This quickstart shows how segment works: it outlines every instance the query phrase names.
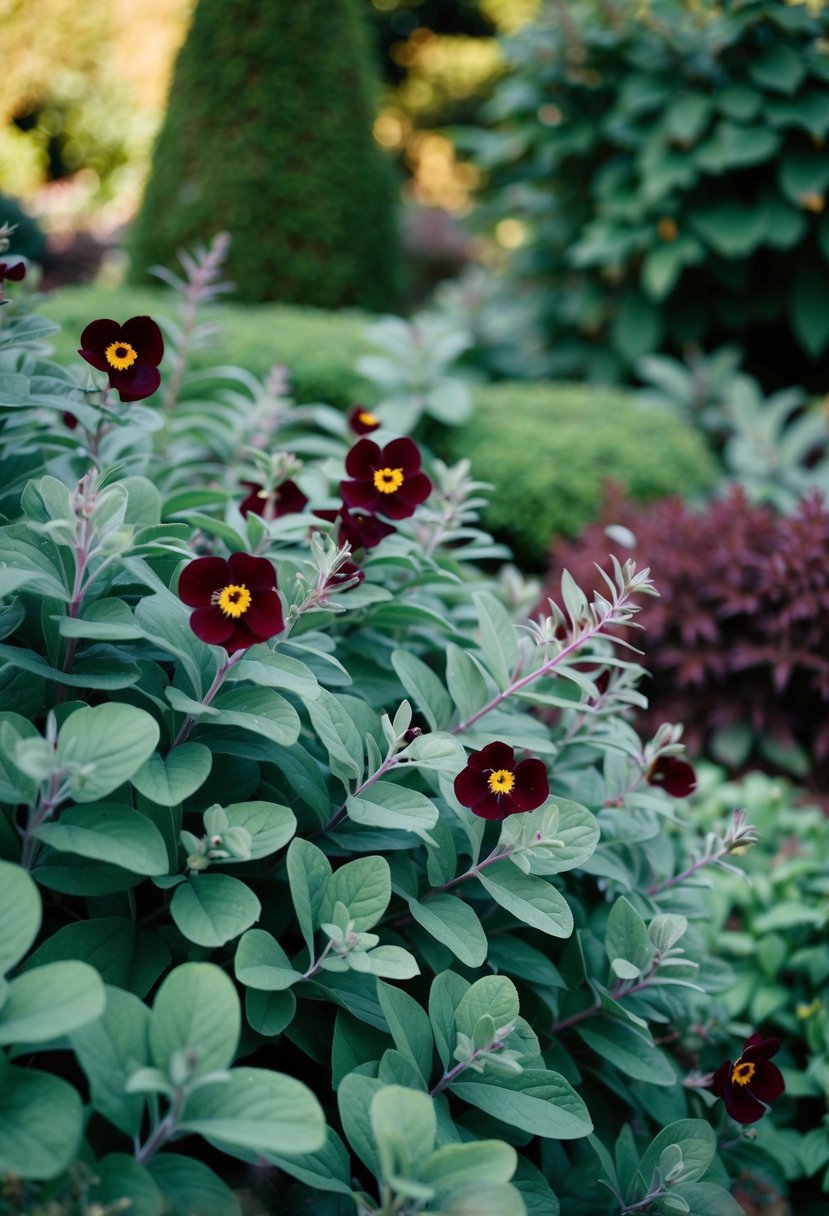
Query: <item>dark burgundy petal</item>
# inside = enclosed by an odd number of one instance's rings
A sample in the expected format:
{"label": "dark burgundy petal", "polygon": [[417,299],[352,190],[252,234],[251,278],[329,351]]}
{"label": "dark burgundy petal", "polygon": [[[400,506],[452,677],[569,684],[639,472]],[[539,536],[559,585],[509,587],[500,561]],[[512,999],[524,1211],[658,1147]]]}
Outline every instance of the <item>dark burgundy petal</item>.
{"label": "dark burgundy petal", "polygon": [[738,1122],[745,1124],[755,1122],[761,1118],[765,1112],[766,1107],[748,1091],[748,1087],[742,1087],[728,1083],[723,1087],[720,1095],[730,1116]]}
{"label": "dark burgundy petal", "polygon": [[775,1036],[766,1040],[760,1032],[756,1032],[746,1040],[741,1055],[741,1060],[753,1061],[759,1059],[767,1059],[776,1054],[779,1049],[780,1041]]}
{"label": "dark burgundy petal", "polygon": [[370,511],[376,510],[374,505],[381,496],[371,481],[354,480],[350,481],[342,481],[339,486],[341,497],[347,506]]}
{"label": "dark burgundy petal", "polygon": [[327,586],[334,587],[356,578],[355,586],[363,582],[365,578],[365,574],[363,570],[352,561],[346,561],[340,567],[328,580]]}
{"label": "dark burgundy petal", "polygon": [[275,503],[275,517],[293,513],[301,513],[304,509],[308,502],[308,498],[292,480],[287,480],[277,488]]}
{"label": "dark burgundy petal", "polygon": [[423,472],[418,472],[405,478],[404,482],[399,491],[399,496],[413,507],[417,507],[428,498],[432,490],[432,482]]}
{"label": "dark burgundy petal", "polygon": [[178,590],[179,597],[186,605],[196,608],[205,607],[210,604],[212,594],[230,583],[228,564],[223,558],[215,556],[195,558],[182,571],[179,579]]}
{"label": "dark burgundy petal", "polygon": [[648,784],[661,785],[670,796],[677,798],[686,797],[693,793],[697,786],[696,776],[693,767],[687,761],[675,756],[662,756],[652,765],[647,777]]}
{"label": "dark burgundy petal", "polygon": [[420,470],[421,464],[421,457],[418,447],[411,439],[403,437],[393,440],[383,448],[380,467],[401,468],[405,477],[412,476]]}
{"label": "dark burgundy petal", "polygon": [[224,645],[233,634],[235,623],[233,619],[224,615],[218,607],[214,606],[196,608],[190,618],[190,624],[193,631],[200,640],[212,645]]}
{"label": "dark burgundy petal", "polygon": [[523,812],[534,810],[545,802],[549,795],[549,781],[546,767],[540,759],[530,758],[520,762],[514,770],[515,784],[509,796],[510,803],[513,810]]}
{"label": "dark burgundy petal", "polygon": [[411,517],[416,509],[416,504],[412,504],[406,501],[399,492],[385,494],[378,494],[375,510],[391,519],[399,521]]}
{"label": "dark burgundy petal", "polygon": [[380,422],[371,412],[361,405],[355,405],[348,414],[348,423],[351,429],[358,435],[364,435],[373,432],[379,428]]}
{"label": "dark burgundy petal", "polygon": [[132,402],[145,399],[153,395],[160,385],[161,379],[160,374],[157,368],[137,361],[129,370],[121,371],[107,367],[111,386],[116,389],[122,402]]}
{"label": "dark burgundy petal", "polygon": [[148,316],[143,315],[131,318],[125,322],[121,328],[120,337],[134,347],[140,362],[155,366],[160,363],[164,352],[164,345],[162,333],[157,323]]}
{"label": "dark burgundy petal", "polygon": [[344,504],[339,513],[330,513],[321,511],[315,512],[324,518],[330,514],[335,519],[339,516],[340,523],[339,532],[340,541],[349,543],[354,551],[361,548],[368,550],[379,544],[382,539],[396,531],[394,526],[381,520],[377,516],[356,511],[352,514]]}
{"label": "dark burgundy petal", "polygon": [[457,799],[463,806],[472,807],[491,795],[486,776],[481,772],[467,765],[454,779],[454,792]]}
{"label": "dark burgundy petal", "polygon": [[240,513],[245,516],[249,513],[253,513],[259,515],[263,515],[267,499],[259,495],[263,487],[253,482],[241,482],[242,487],[248,489],[249,493],[241,502],[239,506]]}
{"label": "dark burgundy petal", "polygon": [[111,369],[103,353],[87,349],[82,348],[77,350],[82,358],[99,371],[107,372]]}
{"label": "dark burgundy petal", "polygon": [[711,1080],[710,1087],[717,1096],[721,1096],[724,1088],[730,1083],[729,1079],[732,1065],[729,1061],[724,1061],[717,1069],[714,1073]]}
{"label": "dark burgundy petal", "polygon": [[478,817],[491,821],[502,821],[514,813],[510,796],[498,795],[487,792],[486,796],[471,807],[472,813]]}
{"label": "dark burgundy petal", "polygon": [[242,552],[237,552],[230,556],[227,563],[230,575],[229,582],[243,584],[252,592],[273,590],[276,585],[276,574],[272,563],[266,558],[258,557]]}
{"label": "dark burgundy petal", "polygon": [[82,350],[96,352],[102,354],[110,344],[118,340],[121,333],[121,327],[115,320],[105,318],[94,321],[87,325],[83,331],[80,339]]}
{"label": "dark burgundy petal", "polygon": [[281,632],[284,627],[283,612],[280,598],[276,591],[272,590],[264,591],[259,590],[253,597],[250,606],[243,616],[242,623],[258,640],[266,640]]}
{"label": "dark burgundy petal", "polygon": [[781,1095],[785,1089],[785,1084],[782,1074],[775,1064],[765,1059],[759,1059],[755,1066],[755,1072],[747,1088],[751,1090],[752,1094],[765,1103],[769,1103]]}
{"label": "dark burgundy petal", "polygon": [[494,741],[485,747],[469,756],[468,764],[480,772],[505,769],[511,771],[515,769],[514,750],[511,746],[499,741]]}
{"label": "dark burgundy petal", "polygon": [[376,468],[384,467],[379,446],[372,440],[364,438],[358,441],[350,450],[346,458],[345,467],[349,477],[362,481],[367,481],[373,485],[373,473]]}
{"label": "dark burgundy petal", "polygon": [[17,262],[0,262],[0,281],[9,280],[20,281],[25,277],[26,269],[25,263],[22,260]]}
{"label": "dark burgundy petal", "polygon": [[247,615],[241,620],[231,619],[233,628],[232,633],[223,644],[229,654],[241,649],[247,649],[255,645],[262,643],[263,639],[250,632],[243,622]]}

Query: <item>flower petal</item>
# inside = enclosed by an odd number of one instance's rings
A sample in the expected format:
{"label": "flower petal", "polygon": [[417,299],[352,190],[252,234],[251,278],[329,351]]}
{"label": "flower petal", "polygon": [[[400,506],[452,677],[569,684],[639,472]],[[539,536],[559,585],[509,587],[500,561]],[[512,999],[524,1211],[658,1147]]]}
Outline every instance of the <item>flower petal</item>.
{"label": "flower petal", "polygon": [[549,796],[549,781],[546,767],[540,759],[528,758],[519,763],[514,771],[515,784],[509,796],[511,805],[514,811],[519,812],[531,811],[542,805]]}
{"label": "flower petal", "polygon": [[412,475],[407,476],[399,492],[400,496],[414,508],[418,506],[428,498],[432,490],[432,481],[420,471]]}
{"label": "flower petal", "polygon": [[502,821],[514,813],[509,795],[496,795],[488,792],[486,796],[470,808],[473,814],[480,818],[491,821]]}
{"label": "flower petal", "polygon": [[511,771],[515,769],[514,748],[500,741],[493,741],[482,749],[471,754],[468,759],[469,766],[481,772],[487,772],[491,770],[505,769]]}
{"label": "flower petal", "polygon": [[195,558],[182,571],[179,578],[178,591],[179,598],[188,606],[196,608],[209,606],[213,592],[227,585],[230,581],[228,564],[223,558],[216,556]]}
{"label": "flower petal", "polygon": [[351,478],[371,482],[374,470],[384,466],[381,457],[381,450],[375,442],[364,437],[356,443],[350,450],[346,458],[345,465],[346,471]]}
{"label": "flower petal", "polygon": [[455,796],[460,804],[467,807],[473,807],[479,802],[490,796],[490,792],[487,780],[483,773],[468,765],[455,776],[454,789]]}
{"label": "flower petal", "polygon": [[119,339],[121,332],[121,327],[115,320],[104,318],[92,322],[85,327],[81,335],[80,344],[84,350],[103,354],[107,346]]}
{"label": "flower petal", "polygon": [[218,607],[212,605],[208,607],[200,607],[195,609],[190,618],[190,626],[198,638],[208,644],[215,645],[224,645],[234,632],[235,624],[232,618],[225,616]]}
{"label": "flower petal", "polygon": [[111,369],[103,353],[89,349],[79,348],[77,353],[88,363],[99,371],[109,372]]}
{"label": "flower petal", "polygon": [[720,1095],[730,1116],[738,1122],[745,1124],[756,1122],[762,1117],[767,1108],[744,1087],[728,1084],[723,1089]]}
{"label": "flower petal", "polygon": [[767,1059],[776,1054],[780,1045],[780,1041],[777,1037],[766,1038],[759,1032],[755,1032],[745,1041],[740,1059],[751,1061],[762,1059]]}
{"label": "flower petal", "polygon": [[652,785],[661,785],[672,798],[684,798],[693,793],[697,786],[697,781],[694,769],[691,764],[677,756],[660,756],[651,767],[647,777],[648,783]]}
{"label": "flower petal", "polygon": [[157,368],[137,361],[128,371],[121,371],[107,367],[111,386],[116,389],[122,402],[132,402],[146,399],[154,394],[160,385],[161,377]]}
{"label": "flower petal", "polygon": [[267,558],[259,557],[242,552],[236,552],[230,556],[227,563],[230,575],[229,582],[243,584],[252,592],[272,591],[276,586],[276,573],[273,565]]}
{"label": "flower petal", "polygon": [[283,612],[280,598],[277,592],[273,590],[256,592],[248,609],[245,613],[242,622],[255,638],[260,641],[268,639],[283,631],[284,626]]}
{"label": "flower petal", "polygon": [[339,488],[341,496],[347,506],[372,512],[376,509],[375,505],[381,496],[370,481],[353,480],[341,482]]}
{"label": "flower petal", "polygon": [[123,340],[133,346],[138,355],[139,361],[155,367],[160,363],[164,353],[164,345],[162,333],[157,323],[148,316],[142,315],[128,319],[122,327],[120,335]]}
{"label": "flower petal", "polygon": [[401,468],[405,478],[413,476],[420,470],[422,461],[420,452],[416,444],[410,438],[403,437],[393,440],[382,449],[381,467]]}
{"label": "flower petal", "polygon": [[765,1103],[769,1103],[781,1095],[785,1089],[785,1084],[782,1074],[776,1065],[765,1059],[759,1059],[756,1064],[754,1075],[751,1080],[749,1087],[753,1095]]}

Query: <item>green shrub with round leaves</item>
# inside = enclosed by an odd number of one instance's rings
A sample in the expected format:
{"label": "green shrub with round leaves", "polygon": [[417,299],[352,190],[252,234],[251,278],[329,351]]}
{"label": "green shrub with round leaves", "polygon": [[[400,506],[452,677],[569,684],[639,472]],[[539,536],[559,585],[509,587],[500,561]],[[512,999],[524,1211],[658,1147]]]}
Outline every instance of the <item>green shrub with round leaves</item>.
{"label": "green shrub with round leaves", "polygon": [[[0,433],[4,523],[0,543],[0,1176],[18,1211],[132,1208],[147,1216],[173,1212],[239,1213],[241,1192],[265,1188],[261,1206],[287,1212],[507,1216],[700,1211],[739,1216],[719,1150],[736,1132],[694,1071],[693,1027],[728,974],[712,963],[695,920],[705,916],[705,897],[670,862],[666,824],[700,845],[694,823],[654,777],[682,751],[678,727],[641,741],[632,724],[642,667],[609,636],[653,590],[646,572],[611,561],[604,593],[590,600],[565,576],[547,619],[527,624],[532,591],[487,575],[476,562],[500,555],[475,522],[477,485],[423,453],[434,492],[381,537],[345,546],[321,512],[337,507],[343,473],[368,480],[342,414],[327,407],[284,409],[241,373],[232,394],[185,369],[187,347],[172,325],[157,397],[124,403],[85,366],[63,367],[41,353],[51,325],[12,303],[0,339]],[[103,344],[114,385],[129,353],[152,368],[147,324],[86,333],[84,350]],[[415,479],[415,445],[404,437],[377,472]],[[278,492],[289,472],[309,500],[303,511],[278,513]],[[251,479],[262,482],[262,514],[239,510]],[[227,652],[227,619],[252,631]],[[484,818],[474,790],[483,781],[496,816]],[[495,742],[498,772],[474,768]],[[726,836],[720,856],[751,838]]]}
{"label": "green shrub with round leaves", "polygon": [[540,22],[526,27],[505,45],[510,69],[484,112],[491,130],[462,132],[458,137],[486,175],[489,209],[494,221],[516,220],[524,225],[524,242],[511,254],[503,291],[505,306],[531,295],[546,343],[550,375],[629,378],[638,359],[657,350],[676,354],[690,343],[739,342],[746,350],[749,370],[772,387],[799,382],[823,390],[829,365],[829,319],[821,303],[829,251],[829,211],[825,210],[829,165],[824,146],[829,130],[829,15],[825,6],[774,0],[726,0],[721,4],[689,4],[682,0],[580,0],[545,4]]}

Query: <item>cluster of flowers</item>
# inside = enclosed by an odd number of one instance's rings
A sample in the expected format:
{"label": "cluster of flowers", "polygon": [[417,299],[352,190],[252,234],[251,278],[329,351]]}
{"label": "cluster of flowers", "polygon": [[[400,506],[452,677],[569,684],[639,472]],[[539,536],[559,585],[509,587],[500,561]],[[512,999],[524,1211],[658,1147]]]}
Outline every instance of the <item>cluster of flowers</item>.
{"label": "cluster of flowers", "polygon": [[[431,493],[432,483],[422,470],[420,451],[412,440],[400,437],[381,447],[367,436],[381,426],[379,419],[361,406],[355,406],[347,417],[352,431],[360,437],[345,458],[346,479],[340,482],[341,506],[336,510],[316,510],[315,515],[332,523],[341,543],[349,543],[353,554],[368,551],[396,530],[393,522],[409,518]],[[235,652],[271,639],[285,628],[274,567],[268,559],[237,551],[228,558],[207,556],[193,559],[180,574],[178,597],[193,610],[189,623],[201,641]],[[516,761],[514,748],[498,740],[471,754],[453,783],[457,801],[482,819],[496,821],[541,807],[550,795],[546,764],[532,757]],[[151,317],[137,316],[122,325],[108,319],[94,321],[82,331],[80,354],[90,365],[108,375],[110,385],[126,403],[152,396],[160,384],[159,366],[164,349],[161,331]],[[784,1088],[782,1075],[769,1058],[778,1051],[779,1042],[753,1033],[735,1064],[725,1060],[708,1082],[734,1120],[746,1124],[758,1120]],[[272,489],[244,481],[247,494],[240,504],[241,514],[254,513],[269,519],[304,511],[309,501],[297,484],[289,479]],[[692,766],[676,756],[662,756],[652,764],[645,778],[675,797],[687,797],[697,786]],[[350,561],[332,577],[338,581],[365,577],[357,565]],[[0,262],[0,279],[23,277]]]}

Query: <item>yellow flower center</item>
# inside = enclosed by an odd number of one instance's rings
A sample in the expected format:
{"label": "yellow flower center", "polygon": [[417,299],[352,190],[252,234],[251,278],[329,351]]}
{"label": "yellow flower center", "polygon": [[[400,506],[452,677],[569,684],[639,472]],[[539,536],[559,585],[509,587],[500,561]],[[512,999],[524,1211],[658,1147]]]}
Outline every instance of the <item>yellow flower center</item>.
{"label": "yellow flower center", "polygon": [[377,469],[373,474],[373,484],[378,491],[385,494],[390,494],[395,492],[401,487],[404,481],[403,469],[399,468],[387,468]]}
{"label": "yellow flower center", "polygon": [[753,1077],[756,1071],[755,1064],[751,1062],[744,1062],[740,1060],[733,1066],[731,1074],[731,1082],[741,1086],[747,1085]]}
{"label": "yellow flower center", "polygon": [[251,593],[245,585],[227,585],[219,591],[212,593],[211,602],[217,605],[226,616],[233,618],[240,618],[248,609],[252,601]]}
{"label": "yellow flower center", "polygon": [[378,419],[371,413],[367,411],[360,411],[357,416],[358,420],[362,425],[369,426],[374,426],[378,424]]}
{"label": "yellow flower center", "polygon": [[121,341],[110,344],[105,351],[105,357],[110,366],[117,370],[125,370],[132,366],[138,358],[137,351],[128,343]]}
{"label": "yellow flower center", "polygon": [[488,779],[489,790],[495,795],[508,794],[513,790],[515,780],[513,772],[501,769],[492,771]]}

